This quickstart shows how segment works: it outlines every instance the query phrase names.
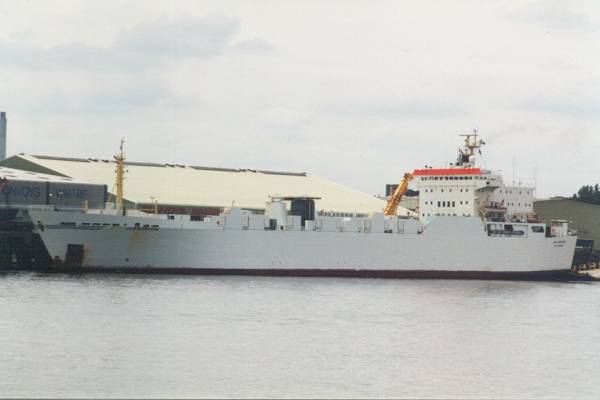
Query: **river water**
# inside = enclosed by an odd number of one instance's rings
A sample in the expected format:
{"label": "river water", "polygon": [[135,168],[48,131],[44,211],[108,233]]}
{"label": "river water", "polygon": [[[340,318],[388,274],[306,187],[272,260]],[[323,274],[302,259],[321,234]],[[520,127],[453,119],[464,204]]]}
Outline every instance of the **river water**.
{"label": "river water", "polygon": [[107,274],[72,275],[27,273],[0,273],[0,397],[279,397],[478,398],[600,398],[600,283],[543,283],[442,280],[398,280],[309,278],[150,276]]}

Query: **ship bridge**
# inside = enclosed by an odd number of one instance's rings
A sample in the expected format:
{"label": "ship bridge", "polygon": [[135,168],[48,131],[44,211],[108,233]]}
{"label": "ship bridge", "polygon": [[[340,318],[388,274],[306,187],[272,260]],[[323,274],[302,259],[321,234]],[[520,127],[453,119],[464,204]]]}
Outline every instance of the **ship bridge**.
{"label": "ship bridge", "polygon": [[520,185],[508,186],[504,184],[501,174],[480,168],[477,164],[477,155],[481,155],[481,148],[485,143],[474,130],[473,134],[464,135],[464,145],[458,151],[458,159],[447,168],[435,168],[427,166],[421,169],[415,169],[413,173],[419,193],[419,218],[424,220],[433,216],[490,216],[495,219],[526,220],[533,213],[533,188]]}

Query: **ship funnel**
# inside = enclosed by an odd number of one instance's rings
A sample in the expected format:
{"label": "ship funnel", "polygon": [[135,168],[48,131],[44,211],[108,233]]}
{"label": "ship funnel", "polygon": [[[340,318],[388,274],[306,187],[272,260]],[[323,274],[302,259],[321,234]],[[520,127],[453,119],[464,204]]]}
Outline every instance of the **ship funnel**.
{"label": "ship funnel", "polygon": [[6,112],[0,112],[0,160],[4,160],[6,157],[6,143],[7,127],[7,123]]}

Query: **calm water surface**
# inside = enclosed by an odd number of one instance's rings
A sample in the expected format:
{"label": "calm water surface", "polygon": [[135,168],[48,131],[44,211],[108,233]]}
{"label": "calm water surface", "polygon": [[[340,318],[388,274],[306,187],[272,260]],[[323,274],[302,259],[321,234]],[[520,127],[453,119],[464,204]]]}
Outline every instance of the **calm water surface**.
{"label": "calm water surface", "polygon": [[600,398],[600,284],[566,284],[510,282],[387,280],[300,278],[198,277],[99,275],[18,274],[0,274],[0,397],[373,397],[480,398]]}

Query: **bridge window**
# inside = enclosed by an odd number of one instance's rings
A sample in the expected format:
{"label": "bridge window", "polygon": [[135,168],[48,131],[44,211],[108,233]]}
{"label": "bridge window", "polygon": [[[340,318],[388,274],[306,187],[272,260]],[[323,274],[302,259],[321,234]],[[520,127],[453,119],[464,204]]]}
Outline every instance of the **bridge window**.
{"label": "bridge window", "polygon": [[532,232],[539,233],[544,233],[544,227],[542,226],[532,226],[531,228]]}

